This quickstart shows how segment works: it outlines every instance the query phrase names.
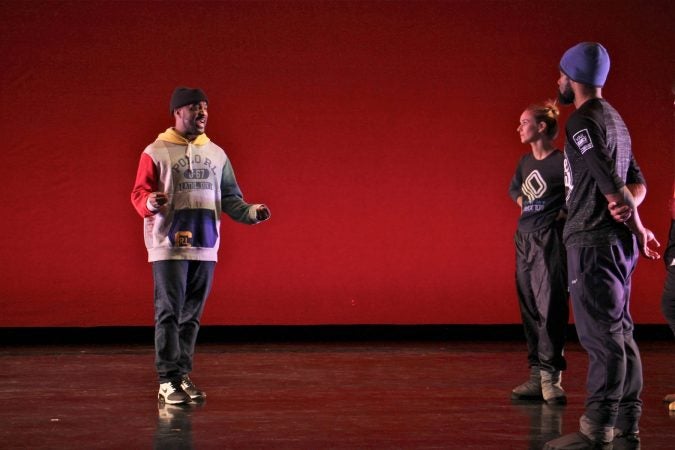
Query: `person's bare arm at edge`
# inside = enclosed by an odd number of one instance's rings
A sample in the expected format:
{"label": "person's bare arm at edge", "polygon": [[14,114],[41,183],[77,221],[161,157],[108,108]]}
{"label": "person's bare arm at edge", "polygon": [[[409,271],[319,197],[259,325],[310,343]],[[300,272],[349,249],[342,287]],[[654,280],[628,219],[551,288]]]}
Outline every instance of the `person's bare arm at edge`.
{"label": "person's bare arm at edge", "polygon": [[[615,221],[623,223],[627,221],[633,211],[627,203],[619,204],[616,202],[609,202],[608,208]],[[626,185],[633,197],[636,208],[643,202],[646,196],[647,190],[645,185],[640,183],[634,183]]]}
{"label": "person's bare arm at edge", "polygon": [[[627,186],[624,186],[620,192],[605,195],[610,205],[614,203],[617,208],[628,207],[630,214],[623,222],[637,238],[641,253],[648,259],[656,260],[660,258],[660,254],[649,247],[649,243],[653,242],[657,248],[661,245],[656,239],[652,231],[644,227],[639,216],[636,200]],[[642,199],[645,199],[643,194]]]}

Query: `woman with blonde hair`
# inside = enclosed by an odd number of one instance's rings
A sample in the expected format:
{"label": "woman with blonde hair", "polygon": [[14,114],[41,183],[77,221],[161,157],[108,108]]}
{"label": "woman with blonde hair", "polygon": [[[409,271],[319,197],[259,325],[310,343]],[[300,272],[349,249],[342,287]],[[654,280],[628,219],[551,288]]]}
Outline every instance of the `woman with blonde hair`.
{"label": "woman with blonde hair", "polygon": [[569,314],[566,255],[562,237],[565,215],[564,156],[553,144],[558,132],[559,110],[554,102],[548,102],[542,105],[531,105],[521,114],[518,129],[521,142],[530,146],[531,151],[520,159],[509,188],[509,194],[522,210],[514,240],[516,251],[516,286],[527,345],[530,376],[528,380],[512,390],[512,398],[518,400],[543,400],[550,404],[566,404],[566,395],[561,385],[561,372],[567,368],[563,350]]}

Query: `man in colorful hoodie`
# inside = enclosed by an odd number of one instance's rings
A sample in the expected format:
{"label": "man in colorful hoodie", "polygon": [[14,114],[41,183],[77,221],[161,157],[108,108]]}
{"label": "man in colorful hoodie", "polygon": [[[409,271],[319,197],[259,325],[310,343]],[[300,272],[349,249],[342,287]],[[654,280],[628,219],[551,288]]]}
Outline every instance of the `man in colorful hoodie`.
{"label": "man in colorful hoodie", "polygon": [[168,404],[178,404],[205,398],[205,393],[196,387],[189,376],[192,369],[195,344],[206,299],[211,288],[220,240],[220,216],[223,211],[235,221],[253,225],[270,218],[270,210],[264,204],[249,204],[244,201],[230,162],[222,148],[210,141],[205,132],[208,115],[208,100],[204,92],[197,88],[178,87],[173,92],[170,103],[170,110],[176,125],[160,134],[154,142],[146,147],[141,156],[131,199],[133,206],[144,219],[144,239],[154,276],[155,361],[159,379],[158,399]]}

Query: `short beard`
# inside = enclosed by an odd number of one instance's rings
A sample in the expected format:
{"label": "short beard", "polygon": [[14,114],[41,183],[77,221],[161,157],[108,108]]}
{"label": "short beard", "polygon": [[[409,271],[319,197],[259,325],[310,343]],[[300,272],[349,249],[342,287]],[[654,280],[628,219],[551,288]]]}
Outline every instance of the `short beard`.
{"label": "short beard", "polygon": [[569,105],[574,103],[575,97],[574,91],[572,90],[570,85],[569,84],[565,86],[564,92],[562,92],[558,91],[558,99],[561,105]]}

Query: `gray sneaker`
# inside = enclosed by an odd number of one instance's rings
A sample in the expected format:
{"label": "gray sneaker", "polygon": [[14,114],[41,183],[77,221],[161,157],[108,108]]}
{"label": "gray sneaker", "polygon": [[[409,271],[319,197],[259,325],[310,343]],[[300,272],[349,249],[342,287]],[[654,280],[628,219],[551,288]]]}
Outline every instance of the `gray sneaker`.
{"label": "gray sneaker", "polygon": [[547,404],[554,405],[563,405],[567,403],[567,399],[566,394],[561,385],[562,377],[562,372],[560,371],[549,372],[542,370],[541,373],[541,388],[543,397]]}
{"label": "gray sneaker", "polygon": [[515,400],[543,400],[541,381],[541,376],[539,367],[532,367],[530,370],[530,378],[525,382],[513,389],[510,397]]}

